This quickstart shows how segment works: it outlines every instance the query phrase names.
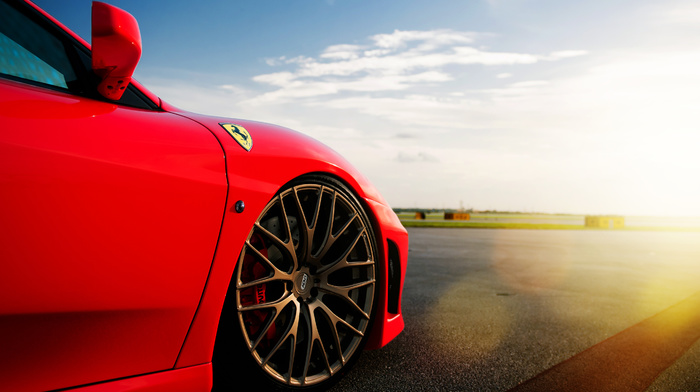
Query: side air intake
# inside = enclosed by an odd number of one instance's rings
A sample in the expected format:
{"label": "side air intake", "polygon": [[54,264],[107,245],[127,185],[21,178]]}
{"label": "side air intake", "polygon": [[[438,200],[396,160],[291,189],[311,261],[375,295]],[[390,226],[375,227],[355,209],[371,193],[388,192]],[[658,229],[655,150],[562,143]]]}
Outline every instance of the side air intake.
{"label": "side air intake", "polygon": [[389,258],[388,261],[388,289],[387,308],[388,312],[395,314],[399,313],[400,288],[401,278],[401,266],[398,248],[395,243],[390,240],[387,240],[387,246]]}

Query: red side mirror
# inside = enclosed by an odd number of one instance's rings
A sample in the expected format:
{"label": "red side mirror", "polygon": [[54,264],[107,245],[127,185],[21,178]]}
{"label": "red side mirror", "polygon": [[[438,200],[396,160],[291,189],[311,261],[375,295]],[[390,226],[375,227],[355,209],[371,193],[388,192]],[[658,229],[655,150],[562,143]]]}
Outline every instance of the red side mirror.
{"label": "red side mirror", "polygon": [[101,2],[92,2],[92,70],[101,78],[98,88],[98,92],[105,97],[112,100],[119,100],[129,83],[142,52],[141,39],[137,22],[132,15],[120,9]]}

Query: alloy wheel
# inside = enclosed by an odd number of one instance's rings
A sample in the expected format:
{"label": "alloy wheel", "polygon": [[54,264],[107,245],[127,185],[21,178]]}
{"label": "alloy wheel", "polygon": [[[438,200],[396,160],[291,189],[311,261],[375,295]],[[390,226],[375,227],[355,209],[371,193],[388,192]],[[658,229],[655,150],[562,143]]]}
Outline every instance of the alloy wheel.
{"label": "alloy wheel", "polygon": [[295,387],[314,386],[328,380],[341,371],[360,351],[370,323],[375,291],[375,254],[374,237],[368,220],[356,199],[339,184],[318,181],[321,183],[304,183],[287,187],[271,200],[255,223],[244,246],[236,271],[236,304],[239,322],[245,343],[254,360],[265,373],[279,384]]}

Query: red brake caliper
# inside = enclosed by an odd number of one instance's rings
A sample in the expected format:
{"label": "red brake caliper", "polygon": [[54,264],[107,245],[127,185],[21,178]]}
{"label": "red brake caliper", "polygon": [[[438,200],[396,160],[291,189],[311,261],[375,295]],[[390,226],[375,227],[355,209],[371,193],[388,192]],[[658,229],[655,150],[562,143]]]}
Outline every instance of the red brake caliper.
{"label": "red brake caliper", "polygon": [[[241,280],[245,282],[249,282],[269,276],[270,272],[250,254],[246,253],[244,257],[241,275]],[[267,284],[263,283],[242,291],[240,299],[242,306],[248,306],[266,303]],[[248,327],[251,337],[257,337],[258,331],[265,325],[266,317],[271,313],[268,311],[260,310],[245,312],[245,320]],[[250,240],[250,244],[261,253],[264,257],[268,257],[268,251],[263,238],[258,234],[253,234]],[[276,331],[275,324],[271,325],[266,334],[267,339],[263,339],[260,344],[265,344],[267,340],[274,339]]]}

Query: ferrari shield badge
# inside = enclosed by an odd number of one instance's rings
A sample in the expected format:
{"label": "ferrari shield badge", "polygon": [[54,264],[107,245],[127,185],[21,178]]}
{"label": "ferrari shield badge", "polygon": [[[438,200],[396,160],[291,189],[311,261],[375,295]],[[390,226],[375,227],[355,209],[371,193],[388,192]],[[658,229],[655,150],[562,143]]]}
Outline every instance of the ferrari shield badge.
{"label": "ferrari shield badge", "polygon": [[252,138],[249,132],[242,126],[230,123],[220,123],[221,126],[237,141],[239,145],[247,151],[250,151],[252,147]]}

